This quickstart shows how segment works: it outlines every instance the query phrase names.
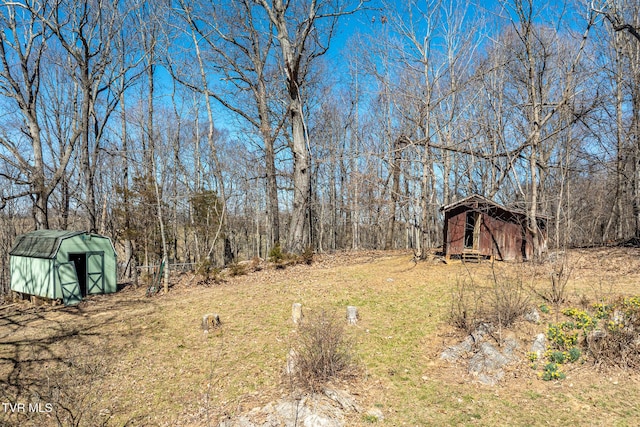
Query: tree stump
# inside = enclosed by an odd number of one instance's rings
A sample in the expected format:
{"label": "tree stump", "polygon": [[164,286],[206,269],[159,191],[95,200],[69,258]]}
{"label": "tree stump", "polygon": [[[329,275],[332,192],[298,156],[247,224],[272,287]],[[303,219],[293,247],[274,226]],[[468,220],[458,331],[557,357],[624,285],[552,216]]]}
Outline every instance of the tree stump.
{"label": "tree stump", "polygon": [[347,321],[349,325],[354,325],[357,323],[358,315],[357,307],[353,306],[348,306],[347,309]]}
{"label": "tree stump", "polygon": [[208,332],[209,330],[220,326],[221,322],[218,314],[214,313],[210,313],[212,314],[207,314],[203,316],[202,321],[202,327],[204,331],[204,332]]}
{"label": "tree stump", "polygon": [[293,303],[292,308],[292,319],[294,324],[298,324],[302,319],[303,316],[302,311],[302,305],[299,303]]}

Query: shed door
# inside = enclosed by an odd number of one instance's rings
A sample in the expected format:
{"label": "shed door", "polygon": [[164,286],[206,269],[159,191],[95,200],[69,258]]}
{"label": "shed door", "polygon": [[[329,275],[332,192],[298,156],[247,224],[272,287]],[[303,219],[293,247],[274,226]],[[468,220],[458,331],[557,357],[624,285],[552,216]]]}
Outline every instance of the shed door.
{"label": "shed door", "polygon": [[105,293],[104,284],[104,252],[90,252],[86,254],[87,266],[87,294],[101,294]]}
{"label": "shed door", "polygon": [[82,297],[74,262],[66,262],[56,265],[58,279],[61,287],[63,301],[65,305],[75,305],[82,301]]}
{"label": "shed door", "polygon": [[472,211],[468,211],[466,214],[465,230],[464,241],[464,248],[468,250],[479,251],[479,241],[480,233],[481,217],[479,212]]}

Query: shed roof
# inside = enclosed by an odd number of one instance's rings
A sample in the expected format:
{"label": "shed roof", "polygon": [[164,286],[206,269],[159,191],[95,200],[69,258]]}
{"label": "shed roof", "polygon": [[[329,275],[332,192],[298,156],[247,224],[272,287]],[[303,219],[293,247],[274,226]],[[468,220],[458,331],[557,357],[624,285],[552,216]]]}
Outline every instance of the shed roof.
{"label": "shed roof", "polygon": [[12,256],[18,256],[38,258],[46,258],[50,259],[55,258],[57,252],[60,246],[61,240],[83,234],[85,233],[81,231],[42,230],[37,230],[18,236],[14,245],[9,254]]}
{"label": "shed roof", "polygon": [[[480,195],[476,194],[472,194],[472,195],[456,201],[448,205],[442,206],[441,209],[442,211],[446,212],[459,206],[468,205],[476,202],[482,205],[491,207],[503,210],[503,211],[518,215],[526,216],[527,214],[524,210],[518,209],[508,208],[489,199]],[[545,215],[539,213],[535,216],[539,219],[547,219],[549,218]]]}

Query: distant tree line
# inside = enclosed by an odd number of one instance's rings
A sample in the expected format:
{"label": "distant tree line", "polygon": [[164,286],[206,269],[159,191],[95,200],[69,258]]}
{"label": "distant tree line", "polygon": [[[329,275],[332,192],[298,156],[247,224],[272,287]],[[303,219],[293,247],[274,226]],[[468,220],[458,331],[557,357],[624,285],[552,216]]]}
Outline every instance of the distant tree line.
{"label": "distant tree line", "polygon": [[89,229],[112,237],[121,256],[123,277],[134,277],[137,266],[167,261],[222,265],[257,256],[264,257],[278,244],[290,252],[377,248],[412,248],[421,256],[441,244],[441,206],[475,192],[526,212],[529,231],[538,233],[536,215],[548,215],[550,247],[602,244],[640,238],[640,4],[630,0],[539,2],[531,0],[502,0],[485,9],[460,0],[388,2],[381,0],[234,0],[132,0],[1,0],[0,7],[0,243],[2,289],[7,290],[8,252],[16,235],[32,229]]}

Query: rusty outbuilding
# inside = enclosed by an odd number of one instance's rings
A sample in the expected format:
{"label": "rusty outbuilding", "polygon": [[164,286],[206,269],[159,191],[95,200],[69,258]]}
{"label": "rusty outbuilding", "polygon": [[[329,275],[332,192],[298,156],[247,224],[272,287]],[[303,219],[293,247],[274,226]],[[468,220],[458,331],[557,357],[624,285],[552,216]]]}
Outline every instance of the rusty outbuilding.
{"label": "rusty outbuilding", "polygon": [[[475,194],[450,204],[442,207],[444,214],[444,231],[443,250],[447,260],[452,258],[469,259],[493,258],[499,260],[531,260],[534,254],[533,233],[527,229],[526,213],[520,210],[507,208],[479,195]],[[538,234],[538,248],[542,251],[546,250],[547,234],[547,218],[543,216],[537,216]]]}

